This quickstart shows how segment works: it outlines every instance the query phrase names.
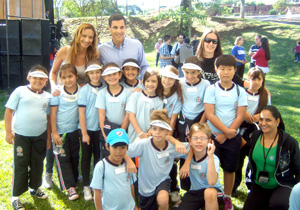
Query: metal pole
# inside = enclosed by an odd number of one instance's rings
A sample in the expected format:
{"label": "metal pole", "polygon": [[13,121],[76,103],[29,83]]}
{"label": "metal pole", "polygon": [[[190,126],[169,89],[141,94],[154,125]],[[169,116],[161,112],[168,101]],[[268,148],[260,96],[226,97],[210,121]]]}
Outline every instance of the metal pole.
{"label": "metal pole", "polygon": [[6,9],[5,7],[6,11],[6,40],[7,56],[7,81],[8,93],[10,93],[10,67],[9,62],[10,64],[9,60],[10,62],[9,55],[9,42],[8,37],[9,39],[8,32],[8,0],[6,0]]}

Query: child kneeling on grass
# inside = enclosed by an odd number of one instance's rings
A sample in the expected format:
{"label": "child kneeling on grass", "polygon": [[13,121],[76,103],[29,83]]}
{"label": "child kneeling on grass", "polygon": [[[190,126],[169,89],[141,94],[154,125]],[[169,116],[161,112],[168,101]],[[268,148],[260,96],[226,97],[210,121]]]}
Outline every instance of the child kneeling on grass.
{"label": "child kneeling on grass", "polygon": [[182,201],[178,207],[172,209],[193,210],[197,210],[201,208],[205,207],[205,210],[215,210],[219,209],[219,203],[223,200],[223,195],[222,186],[218,178],[219,168],[219,161],[218,156],[214,155],[215,147],[214,143],[208,143],[212,141],[210,138],[212,133],[211,130],[206,123],[196,123],[191,126],[190,131],[188,138],[192,150],[194,155],[190,165],[190,174],[191,186],[190,190],[186,193],[182,199]]}
{"label": "child kneeling on grass", "polygon": [[98,162],[95,168],[92,181],[90,185],[94,190],[94,196],[95,206],[97,210],[101,209],[106,210],[120,210],[118,209],[127,210],[138,210],[138,208],[135,204],[134,197],[135,196],[134,189],[134,185],[133,185],[136,180],[136,175],[126,172],[126,165],[124,157],[128,148],[129,140],[127,133],[124,129],[113,129],[108,135],[106,141],[107,142],[106,147],[110,154],[101,161]]}

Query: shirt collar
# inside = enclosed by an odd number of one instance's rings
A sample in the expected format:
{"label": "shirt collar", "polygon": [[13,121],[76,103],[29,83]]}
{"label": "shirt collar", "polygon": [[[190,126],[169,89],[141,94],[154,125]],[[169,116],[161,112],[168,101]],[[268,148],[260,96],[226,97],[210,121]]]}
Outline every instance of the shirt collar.
{"label": "shirt collar", "polygon": [[[117,47],[113,42],[113,40],[110,40],[108,43],[109,45],[115,48],[121,49]],[[124,47],[125,44],[126,46],[127,42],[127,38],[125,35],[123,43],[120,45],[121,48]]]}

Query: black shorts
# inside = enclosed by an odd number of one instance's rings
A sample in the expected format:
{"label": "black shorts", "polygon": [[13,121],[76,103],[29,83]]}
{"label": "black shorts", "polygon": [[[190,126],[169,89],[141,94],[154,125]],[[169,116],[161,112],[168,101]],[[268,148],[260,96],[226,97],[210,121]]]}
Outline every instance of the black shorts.
{"label": "black shorts", "polygon": [[[201,208],[205,207],[204,192],[207,189],[202,189],[200,190],[193,190],[187,191],[184,195],[180,204],[177,208],[173,208],[175,209],[180,210],[198,210]],[[222,202],[224,194],[220,189],[216,188],[213,189],[216,189],[218,198],[218,203]]]}
{"label": "black shorts", "polygon": [[140,208],[143,210],[157,210],[158,208],[157,202],[156,199],[158,194],[161,190],[165,190],[165,191],[169,192],[171,179],[165,179],[167,180],[163,181],[157,186],[153,195],[149,197],[145,197],[141,195],[139,197]]}
{"label": "black shorts", "polygon": [[220,164],[223,170],[231,173],[236,171],[238,167],[240,150],[241,141],[241,137],[238,133],[234,138],[230,139],[228,139],[222,144],[218,143],[215,139],[215,135],[212,135],[212,140],[214,140],[214,143],[216,147],[215,154],[219,159],[221,164]]}

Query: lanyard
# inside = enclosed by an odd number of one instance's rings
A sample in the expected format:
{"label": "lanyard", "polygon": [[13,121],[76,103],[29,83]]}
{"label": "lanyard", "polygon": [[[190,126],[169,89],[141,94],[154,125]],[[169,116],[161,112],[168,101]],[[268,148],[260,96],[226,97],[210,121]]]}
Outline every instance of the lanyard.
{"label": "lanyard", "polygon": [[264,135],[262,135],[263,141],[263,148],[264,162],[264,166],[263,170],[265,170],[266,162],[267,157],[276,139],[278,135],[278,132],[277,132],[275,137],[271,145],[268,150],[266,156],[265,154],[265,150],[264,139]]}

